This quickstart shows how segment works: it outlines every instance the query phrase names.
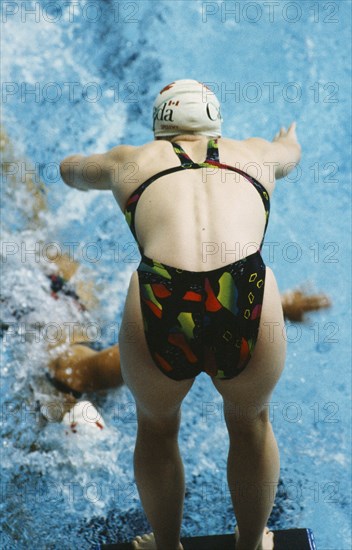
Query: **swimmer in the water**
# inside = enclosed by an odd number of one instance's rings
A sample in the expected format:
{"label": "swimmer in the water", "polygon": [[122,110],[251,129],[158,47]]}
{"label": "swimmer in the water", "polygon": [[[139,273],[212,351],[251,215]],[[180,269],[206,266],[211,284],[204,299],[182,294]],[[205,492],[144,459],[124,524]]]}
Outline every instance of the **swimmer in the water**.
{"label": "swimmer in the water", "polygon": [[[63,160],[60,167],[62,177],[67,184],[82,190],[97,189],[112,191],[140,247],[142,260],[130,283],[119,338],[122,374],[137,403],[138,432],[134,458],[135,476],[142,503],[154,534],[136,538],[132,546],[137,549],[181,550],[180,533],[185,490],[183,466],[177,443],[181,404],[200,372],[206,371],[223,398],[225,418],[230,440],[228,459],[228,480],[237,522],[236,550],[253,550],[273,548],[273,534],[265,527],[273,505],[279,474],[279,452],[268,415],[268,402],[284,368],[285,354],[284,322],[280,297],[273,272],[264,265],[260,251],[269,217],[270,199],[276,179],[284,177],[301,160],[294,122],[286,131],[283,127],[271,142],[258,138],[238,141],[221,137],[220,103],[212,92],[197,81],[183,80],[171,83],[160,92],[154,105],[153,126],[155,140],[140,147],[118,146],[105,153],[88,156],[74,155]],[[234,241],[240,243],[241,256],[232,263],[224,262],[219,252],[208,255],[204,264],[204,243],[222,243],[228,251]],[[128,336],[130,323],[138,326],[138,334],[132,343]],[[257,411],[255,418],[241,414],[249,405]],[[248,251],[248,243],[257,243],[257,249]],[[278,328],[274,338],[268,326]]]}
{"label": "swimmer in the water", "polygon": [[[88,339],[78,325],[71,338],[64,334],[62,340],[55,340],[49,351],[51,358],[49,365],[51,374],[50,379],[57,389],[67,394],[71,394],[77,399],[83,393],[109,389],[119,387],[123,382],[120,367],[120,358],[118,344],[97,352],[95,343]],[[48,274],[50,281],[51,296],[57,301],[63,296],[69,296],[75,303],[78,309],[85,310],[95,305],[95,297],[92,283],[87,281],[76,281],[74,285],[70,279],[74,276],[79,266],[77,262],[65,255],[58,255],[53,258],[49,258],[56,267],[56,272]],[[67,339],[70,344],[68,349],[58,355],[57,351]],[[73,404],[76,400],[70,400]]]}

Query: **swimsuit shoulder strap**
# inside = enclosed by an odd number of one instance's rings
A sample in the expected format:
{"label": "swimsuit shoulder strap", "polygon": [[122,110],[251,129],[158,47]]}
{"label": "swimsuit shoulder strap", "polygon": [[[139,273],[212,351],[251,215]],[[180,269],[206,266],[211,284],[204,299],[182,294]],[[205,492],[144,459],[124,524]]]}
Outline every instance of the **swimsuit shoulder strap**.
{"label": "swimsuit shoulder strap", "polygon": [[185,166],[187,165],[194,164],[190,157],[188,155],[184,150],[178,143],[172,141],[172,145],[175,153],[178,157],[181,162],[181,166]]}
{"label": "swimsuit shoulder strap", "polygon": [[208,143],[207,149],[207,153],[205,161],[206,162],[208,161],[219,162],[219,158],[218,141],[217,139],[210,139]]}
{"label": "swimsuit shoulder strap", "polygon": [[[219,155],[217,139],[210,139],[208,142],[207,149],[206,158],[203,164],[209,161],[219,162]],[[184,150],[178,143],[173,142],[172,145],[175,153],[181,161],[181,166],[196,165],[189,156]]]}

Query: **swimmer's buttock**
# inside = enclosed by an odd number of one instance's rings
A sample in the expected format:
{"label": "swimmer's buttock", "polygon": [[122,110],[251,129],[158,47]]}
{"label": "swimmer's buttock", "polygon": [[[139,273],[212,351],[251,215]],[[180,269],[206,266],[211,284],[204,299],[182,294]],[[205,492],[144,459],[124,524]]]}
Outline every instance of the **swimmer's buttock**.
{"label": "swimmer's buttock", "polygon": [[259,251],[245,258],[229,265],[211,271],[201,272],[193,272],[177,269],[149,259],[144,256],[138,270],[141,304],[146,339],[152,358],[161,371],[171,378],[178,380],[193,378],[203,370],[211,376],[222,379],[232,378],[240,373],[249,361],[257,340],[265,279],[265,267]]}
{"label": "swimmer's buttock", "polygon": [[[146,339],[150,353],[157,367],[166,375],[175,380],[191,379],[203,371],[219,379],[229,379],[238,375],[245,367],[250,359],[257,341],[264,290],[265,278],[265,265],[261,257],[260,250],[238,261],[214,270],[197,272],[182,270],[156,261],[145,256],[141,249],[142,259],[137,271],[139,279],[141,306]],[[161,172],[149,179],[133,192],[126,205],[125,216],[137,241],[134,219],[138,200],[145,189],[158,178],[175,171],[213,166],[239,173],[256,188],[262,199],[266,215],[266,230],[270,206],[269,197],[264,187],[256,180],[242,171],[219,162],[217,140],[209,140],[206,160],[200,164],[195,164],[178,144],[172,143],[175,152],[181,161],[181,165]]]}

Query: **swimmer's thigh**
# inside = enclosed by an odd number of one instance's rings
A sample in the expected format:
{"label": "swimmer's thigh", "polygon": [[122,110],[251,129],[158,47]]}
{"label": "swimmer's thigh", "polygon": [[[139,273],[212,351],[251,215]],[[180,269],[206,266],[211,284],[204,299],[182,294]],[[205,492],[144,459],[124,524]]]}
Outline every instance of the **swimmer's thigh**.
{"label": "swimmer's thigh", "polygon": [[119,336],[119,341],[121,361],[121,369],[123,378],[133,395],[136,401],[138,413],[151,418],[162,423],[166,418],[175,416],[178,412],[183,399],[193,384],[194,379],[178,381],[169,378],[158,369],[151,356],[146,342],[140,303],[139,284],[137,272],[132,277],[127,296]]}
{"label": "swimmer's thigh", "polygon": [[274,276],[270,268],[266,268],[266,276],[262,311],[257,342],[252,357],[243,371],[237,376],[229,380],[222,380],[212,379],[215,386],[223,397],[225,406],[234,407],[240,412],[240,416],[251,409],[260,413],[267,413],[271,394],[283,371],[286,352],[286,344],[285,329],[280,295]]}

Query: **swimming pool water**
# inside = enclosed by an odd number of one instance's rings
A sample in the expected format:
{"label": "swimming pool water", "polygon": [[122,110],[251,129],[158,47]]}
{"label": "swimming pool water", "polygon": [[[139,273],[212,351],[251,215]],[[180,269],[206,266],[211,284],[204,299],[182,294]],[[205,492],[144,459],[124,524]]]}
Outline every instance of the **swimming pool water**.
{"label": "swimming pool water", "polygon": [[[348,53],[351,42],[351,2],[300,1],[288,2],[117,1],[47,2],[2,2],[3,160],[7,163],[2,180],[2,316],[3,324],[2,373],[2,548],[68,549],[93,547],[96,542],[124,541],[146,528],[132,472],[132,457],[136,427],[134,402],[126,387],[91,399],[105,419],[105,430],[81,430],[76,434],[55,419],[63,399],[46,381],[47,345],[65,323],[84,323],[104,346],[115,342],[129,278],[138,261],[138,252],[110,193],[80,193],[63,185],[56,166],[66,154],[100,152],[120,143],[140,144],[151,139],[151,104],[161,85],[178,78],[194,78],[210,84],[221,98],[225,135],[240,139],[255,135],[271,139],[281,126],[296,120],[303,153],[300,169],[277,184],[264,251],[265,262],[275,271],[281,291],[303,283],[330,295],[334,307],[309,316],[304,325],[287,324],[289,346],[286,368],[274,394],[270,411],[281,454],[281,480],[270,524],[272,528],[312,527],[319,550],[347,550],[351,549],[350,516],[350,296],[350,216],[349,212],[351,80]],[[235,525],[226,480],[226,436],[219,397],[206,376],[201,375],[184,402],[180,444],[185,463],[187,487],[183,528],[183,536],[230,532]],[[87,313],[77,310],[66,297],[53,302],[47,277],[49,248],[75,256],[85,277],[99,288],[99,305]]]}

